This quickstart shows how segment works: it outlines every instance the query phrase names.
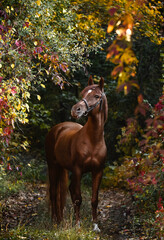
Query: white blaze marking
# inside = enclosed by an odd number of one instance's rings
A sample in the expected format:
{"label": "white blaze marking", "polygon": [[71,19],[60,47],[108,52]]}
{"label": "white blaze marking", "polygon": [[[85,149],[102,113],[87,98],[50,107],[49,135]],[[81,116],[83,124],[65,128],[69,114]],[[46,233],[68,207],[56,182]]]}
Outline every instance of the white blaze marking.
{"label": "white blaze marking", "polygon": [[92,92],[92,90],[88,90],[88,94]]}

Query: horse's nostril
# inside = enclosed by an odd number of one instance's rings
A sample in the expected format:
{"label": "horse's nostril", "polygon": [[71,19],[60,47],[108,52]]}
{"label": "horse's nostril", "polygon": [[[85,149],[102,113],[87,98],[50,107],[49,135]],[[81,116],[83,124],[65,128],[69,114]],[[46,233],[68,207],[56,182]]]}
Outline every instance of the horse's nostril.
{"label": "horse's nostril", "polygon": [[79,112],[81,110],[80,107],[79,108],[78,107],[76,111]]}

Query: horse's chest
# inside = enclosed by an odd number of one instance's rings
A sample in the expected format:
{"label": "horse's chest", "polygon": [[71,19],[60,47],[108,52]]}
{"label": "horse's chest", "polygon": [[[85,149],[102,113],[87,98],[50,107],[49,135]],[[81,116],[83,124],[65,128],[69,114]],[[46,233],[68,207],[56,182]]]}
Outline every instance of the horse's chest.
{"label": "horse's chest", "polygon": [[101,166],[102,162],[103,161],[99,161],[101,160],[94,157],[90,156],[92,157],[89,157],[85,159],[84,160],[82,166],[83,164],[83,167],[84,171],[92,169],[99,168]]}
{"label": "horse's chest", "polygon": [[84,171],[90,171],[90,169],[97,168],[98,168],[102,165],[103,165],[106,155],[106,146],[102,144],[101,146],[89,146],[87,145],[80,149],[80,153],[78,157],[80,160],[80,164],[81,164]]}

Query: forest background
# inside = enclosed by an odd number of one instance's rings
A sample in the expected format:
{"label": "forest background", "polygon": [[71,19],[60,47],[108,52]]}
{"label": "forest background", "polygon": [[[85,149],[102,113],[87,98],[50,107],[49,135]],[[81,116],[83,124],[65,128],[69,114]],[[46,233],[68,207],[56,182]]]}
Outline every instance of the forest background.
{"label": "forest background", "polygon": [[[0,155],[0,188],[2,199],[8,194],[12,194],[24,180],[33,182],[46,181],[46,167],[44,151],[44,144],[45,136],[50,127],[62,121],[75,121],[71,118],[70,111],[71,107],[80,97],[80,91],[86,86],[89,76],[93,76],[96,83],[102,75],[105,80],[105,92],[108,100],[109,110],[108,120],[105,126],[105,135],[108,151],[108,156],[102,186],[104,188],[116,187],[123,188],[131,192],[136,205],[144,216],[141,222],[150,229],[149,236],[155,235],[161,238],[164,232],[164,195],[163,191],[164,185],[163,128],[164,114],[163,109],[164,105],[163,88],[163,60],[164,56],[163,43],[163,1],[132,0],[100,1],[76,0],[38,0],[34,1],[16,0],[2,0],[0,4],[0,143],[1,150]],[[83,183],[90,183],[90,177],[86,176]],[[86,119],[81,119],[80,123],[84,124]]]}

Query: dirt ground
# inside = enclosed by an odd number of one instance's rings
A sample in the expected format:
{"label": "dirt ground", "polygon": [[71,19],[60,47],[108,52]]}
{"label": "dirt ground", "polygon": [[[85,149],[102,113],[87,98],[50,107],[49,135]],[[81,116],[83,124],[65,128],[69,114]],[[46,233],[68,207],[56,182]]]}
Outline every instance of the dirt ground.
{"label": "dirt ground", "polygon": [[[136,230],[133,225],[133,219],[134,211],[132,201],[130,194],[124,192],[124,191],[116,189],[106,190],[100,191],[98,213],[99,211],[99,223],[101,230],[100,239],[128,240],[132,240],[145,239],[142,235],[141,230]],[[35,185],[35,190],[31,190],[34,188],[29,188],[29,191],[23,191],[10,197],[5,200],[1,201],[1,213],[0,219],[2,219],[1,225],[1,229],[6,230],[22,225],[31,224],[34,222],[38,214],[38,206],[40,206],[41,202],[46,202],[46,196],[47,188],[45,184],[36,187]],[[88,205],[90,205],[89,201],[90,199],[88,197]],[[84,196],[84,201],[86,200]],[[44,207],[47,208],[47,205]],[[85,208],[85,206],[82,207]]]}

